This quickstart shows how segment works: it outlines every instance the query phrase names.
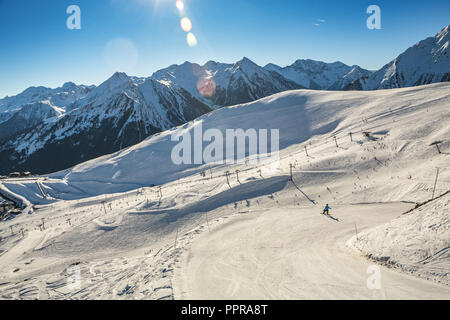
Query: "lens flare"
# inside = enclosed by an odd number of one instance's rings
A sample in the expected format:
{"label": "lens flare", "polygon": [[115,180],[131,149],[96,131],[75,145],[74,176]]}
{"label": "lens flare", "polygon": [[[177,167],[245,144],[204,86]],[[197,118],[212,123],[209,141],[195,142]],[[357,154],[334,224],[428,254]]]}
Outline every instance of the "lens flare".
{"label": "lens flare", "polygon": [[176,6],[179,11],[183,11],[184,9],[184,2],[181,0],[177,0],[176,2]]}
{"label": "lens flare", "polygon": [[213,97],[216,91],[216,85],[214,80],[210,77],[206,78],[202,78],[198,80],[197,84],[197,88],[200,94],[206,98],[210,98]]}
{"label": "lens flare", "polygon": [[180,24],[182,29],[186,32],[190,32],[192,29],[192,24],[189,18],[185,17],[181,19]]}
{"label": "lens flare", "polygon": [[103,54],[104,59],[108,67],[112,71],[133,72],[135,67],[138,63],[139,58],[139,54],[138,50],[132,41],[128,39],[124,38],[117,38],[108,42],[104,49]]}
{"label": "lens flare", "polygon": [[196,46],[198,42],[197,39],[193,33],[188,33],[187,36],[187,42],[190,47],[192,47]]}

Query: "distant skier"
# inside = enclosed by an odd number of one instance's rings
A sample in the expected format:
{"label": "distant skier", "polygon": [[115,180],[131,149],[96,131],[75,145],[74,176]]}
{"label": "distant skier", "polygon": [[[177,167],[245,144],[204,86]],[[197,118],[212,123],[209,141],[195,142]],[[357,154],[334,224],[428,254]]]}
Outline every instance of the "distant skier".
{"label": "distant skier", "polygon": [[329,215],[329,211],[331,208],[327,203],[323,211],[323,214]]}

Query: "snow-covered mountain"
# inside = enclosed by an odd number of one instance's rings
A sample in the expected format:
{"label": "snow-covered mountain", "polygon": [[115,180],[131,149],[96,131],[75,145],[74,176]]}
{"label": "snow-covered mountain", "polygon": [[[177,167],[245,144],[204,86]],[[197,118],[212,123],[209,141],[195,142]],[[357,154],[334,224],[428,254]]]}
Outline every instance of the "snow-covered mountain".
{"label": "snow-covered mountain", "polygon": [[185,90],[173,90],[170,86],[150,78],[130,77],[123,73],[116,73],[109,79],[94,89],[84,98],[71,105],[72,110],[59,117],[54,117],[46,120],[29,132],[19,134],[5,141],[0,147],[0,167],[3,174],[15,170],[27,170],[39,173],[55,171],[72,166],[77,163],[113,152],[137,143],[154,133],[182,124],[210,111],[208,107],[193,97]]}
{"label": "snow-covered mountain", "polygon": [[434,36],[421,41],[408,49],[382,68],[370,76],[371,77],[356,80],[347,86],[345,89],[370,90],[408,87],[440,82],[445,82],[450,81],[450,54],[449,50],[450,38],[449,32],[450,26],[447,26]]}
{"label": "snow-covered mountain", "polygon": [[122,73],[117,73],[98,87],[78,86],[70,82],[57,89],[33,87],[14,97],[0,99],[0,174],[20,169],[42,173],[63,169],[82,161],[106,154],[141,141],[151,134],[167,129],[193,119],[216,108],[250,102],[287,90],[303,88],[327,90],[369,90],[412,86],[450,80],[449,31],[448,26],[435,36],[420,42],[399,56],[395,60],[378,71],[374,72],[339,62],[331,63],[309,60],[298,60],[293,64],[284,68],[270,63],[263,68],[245,57],[232,65],[211,61],[203,65],[187,62],[181,65],[174,65],[156,72],[149,78],[130,77]]}
{"label": "snow-covered mountain", "polygon": [[[283,92],[252,103],[222,108],[181,126],[150,137],[131,147],[44,177],[1,180],[0,191],[8,197],[22,199],[36,205],[34,213],[20,215],[1,224],[0,294],[4,299],[347,299],[449,299],[449,197],[422,207],[410,215],[379,228],[414,207],[414,203],[431,199],[435,183],[436,166],[441,169],[435,194],[439,195],[450,189],[449,140],[441,145],[442,155],[428,143],[445,139],[450,135],[450,83],[441,83],[412,88],[352,92],[305,90]],[[280,156],[275,168],[270,158],[255,165],[250,163],[195,165],[177,165],[171,161],[171,150],[177,143],[171,139],[172,133],[193,133],[201,122],[204,129],[217,128],[224,134],[226,129],[280,128]],[[363,253],[384,260],[388,266],[404,265],[407,276],[396,269],[382,268],[382,290],[368,290],[367,279],[375,263],[367,261],[361,253],[345,245],[352,236]],[[75,287],[67,278],[74,270],[80,274],[80,285]],[[411,277],[411,272],[441,281],[442,285]],[[329,217],[319,214],[327,202],[332,208]],[[371,131],[370,139],[362,132]],[[289,181],[292,163],[295,167]]]}
{"label": "snow-covered mountain", "polygon": [[369,77],[373,73],[358,66],[349,66],[341,62],[328,63],[307,59],[309,60],[298,60],[290,66],[283,67],[273,64],[269,64],[264,67],[267,70],[273,71],[278,73],[284,77],[291,80],[300,85],[306,88],[312,89],[329,90],[341,90],[349,83],[361,78]]}
{"label": "snow-covered mountain", "polygon": [[49,100],[39,101],[40,102],[31,103],[21,106],[21,109],[15,111],[9,119],[1,123],[0,124],[0,139],[3,138],[4,139],[8,137],[13,136],[23,131],[31,128],[41,123],[45,119],[59,116],[64,113],[64,109],[52,105]]}
{"label": "snow-covered mountain", "polygon": [[32,127],[46,119],[60,115],[66,111],[71,104],[87,95],[91,90],[95,88],[94,86],[77,85],[71,82],[67,82],[61,87],[54,89],[43,87],[31,87],[16,96],[10,97],[6,97],[0,100],[0,139],[14,135],[18,132]]}
{"label": "snow-covered mountain", "polygon": [[223,64],[215,62],[209,62],[203,66],[186,62],[180,66],[173,66],[155,73],[152,77],[146,78],[131,77],[123,73],[116,73],[109,79],[96,88],[76,85],[69,83],[58,89],[38,88],[29,88],[18,96],[6,98],[0,101],[3,121],[0,125],[0,138],[3,142],[0,147],[1,173],[5,174],[14,170],[20,170],[46,173],[63,169],[83,161],[116,151],[141,141],[151,134],[182,124],[210,111],[211,106],[222,106],[253,101],[286,90],[300,88],[300,86],[276,73],[266,70],[245,58],[234,64]]}
{"label": "snow-covered mountain", "polygon": [[[154,183],[158,185],[174,181],[204,170],[204,166],[197,164],[175,164],[171,158],[171,152],[178,142],[171,139],[172,134],[187,132],[193,137],[194,131],[201,122],[203,133],[210,129],[220,129],[226,146],[226,129],[279,129],[279,147],[285,155],[284,169],[288,173],[289,163],[300,157],[304,158],[304,145],[308,143],[311,155],[314,146],[314,156],[303,159],[306,169],[317,156],[321,166],[343,170],[352,177],[351,170],[346,167],[348,159],[336,152],[342,150],[353,162],[356,170],[369,170],[379,185],[384,197],[390,201],[407,200],[416,196],[425,199],[429,192],[422,187],[421,179],[435,183],[431,177],[437,167],[445,167],[446,155],[434,158],[431,166],[427,160],[436,149],[425,142],[445,140],[449,130],[450,113],[447,108],[450,97],[450,83],[441,83],[419,87],[371,92],[359,91],[345,92],[306,90],[297,90],[280,93],[251,103],[218,109],[180,126],[149,137],[140,143],[106,156],[81,163],[69,169],[47,176],[53,179],[64,179],[67,183],[80,187],[88,194],[100,195],[105,192],[125,192]],[[375,201],[379,195],[363,192],[351,196],[362,201]],[[382,184],[394,174],[405,178],[393,181],[388,187]],[[386,167],[386,159],[401,159],[402,163]],[[227,171],[221,164],[210,164],[214,171]],[[344,147],[336,149],[333,138],[336,134]],[[377,147],[369,152],[361,147],[367,143]],[[100,181],[105,190],[96,189],[92,181]],[[347,194],[353,194],[353,184],[345,184]],[[385,168],[384,177],[377,171],[373,171],[372,167]],[[372,139],[365,138],[363,131],[373,131]],[[32,195],[32,202],[45,201],[38,195]],[[401,121],[396,118],[395,108],[401,108]],[[397,189],[407,180],[413,187]],[[417,125],[417,118],[427,116],[426,122]],[[382,145],[388,137],[392,144],[389,148]],[[442,143],[442,151],[450,146],[449,140]],[[440,177],[444,182],[450,171],[446,170]],[[49,182],[45,185],[57,188],[59,182]],[[409,174],[416,178],[420,175],[420,180],[408,180]],[[295,145],[295,156],[287,149]],[[331,165],[328,158],[335,158],[336,163]],[[349,137],[349,131],[354,133],[353,142]],[[412,165],[424,170],[411,170]],[[370,123],[365,123],[361,118],[367,118]],[[336,172],[330,171],[330,180]],[[203,141],[203,148],[210,144]],[[382,162],[374,161],[374,155]],[[58,198],[66,196],[58,193]]]}
{"label": "snow-covered mountain", "polygon": [[243,59],[233,64],[227,64],[210,61],[202,66],[198,64],[187,62],[181,65],[174,65],[156,72],[151,76],[155,79],[169,83],[174,86],[182,88],[189,92],[193,96],[211,106],[227,106],[250,102],[283,91],[303,88],[302,86],[284,77],[278,73],[261,67],[256,64],[249,59],[244,57]]}

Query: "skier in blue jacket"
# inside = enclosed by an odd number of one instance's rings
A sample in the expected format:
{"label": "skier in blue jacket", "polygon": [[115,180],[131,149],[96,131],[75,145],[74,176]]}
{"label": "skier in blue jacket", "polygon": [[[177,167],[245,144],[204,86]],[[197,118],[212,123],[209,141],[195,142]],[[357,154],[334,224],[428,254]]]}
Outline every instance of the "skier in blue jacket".
{"label": "skier in blue jacket", "polygon": [[327,203],[324,209],[323,214],[325,214],[329,215],[329,211],[331,208]]}

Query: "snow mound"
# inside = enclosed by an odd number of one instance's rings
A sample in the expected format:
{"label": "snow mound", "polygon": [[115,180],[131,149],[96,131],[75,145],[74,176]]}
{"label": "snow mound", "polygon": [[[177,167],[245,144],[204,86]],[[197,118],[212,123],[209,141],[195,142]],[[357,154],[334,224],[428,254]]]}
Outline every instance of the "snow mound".
{"label": "snow mound", "polygon": [[450,201],[450,192],[438,199],[432,201],[390,222],[360,234],[357,241],[356,236],[350,240],[349,244],[359,249],[369,258],[386,265],[399,268],[406,272],[431,280],[450,285]]}

